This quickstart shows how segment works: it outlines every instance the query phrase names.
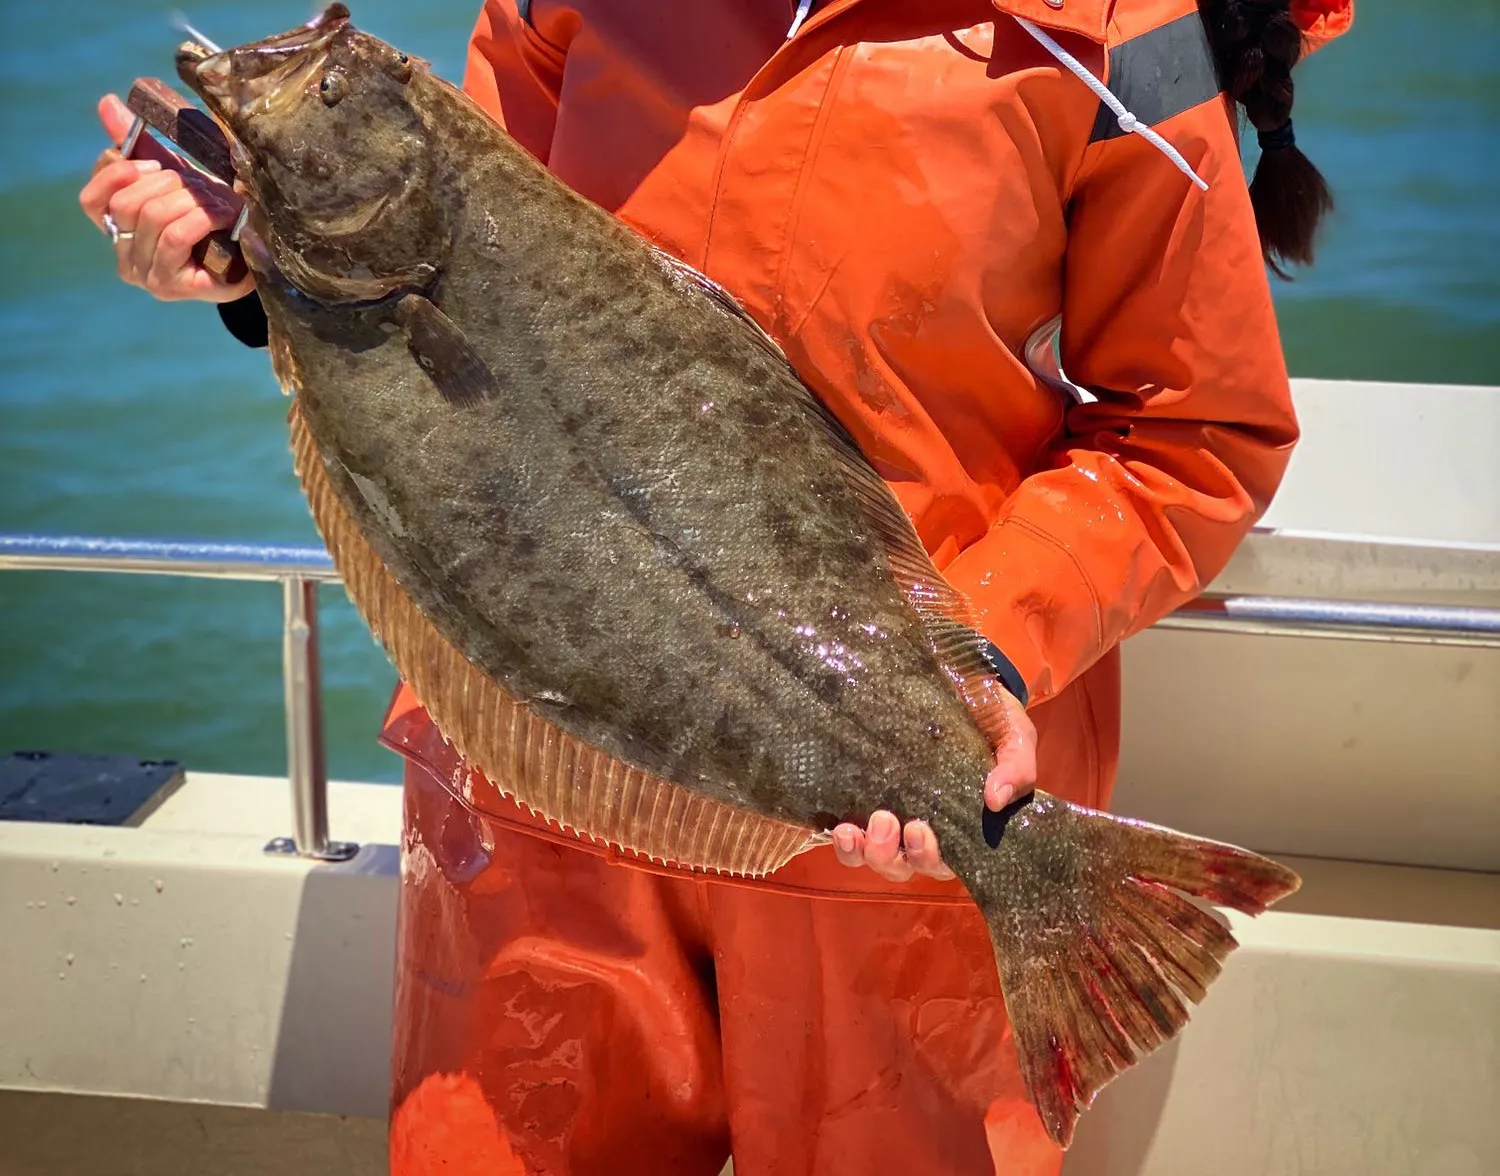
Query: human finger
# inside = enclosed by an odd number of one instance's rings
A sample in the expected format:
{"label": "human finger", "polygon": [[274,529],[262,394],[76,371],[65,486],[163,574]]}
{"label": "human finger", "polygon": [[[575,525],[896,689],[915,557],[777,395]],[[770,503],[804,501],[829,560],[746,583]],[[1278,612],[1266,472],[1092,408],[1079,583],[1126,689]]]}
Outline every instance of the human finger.
{"label": "human finger", "polygon": [[849,867],[864,867],[865,831],[854,824],[845,822],[839,825],[833,830],[833,843],[837,860],[842,864]]}
{"label": "human finger", "polygon": [[[157,297],[166,300],[207,297],[218,301],[216,285],[227,295],[237,296],[247,288],[248,278],[232,285],[225,285],[206,272],[193,255],[195,249],[211,232],[231,226],[239,211],[227,201],[212,199],[205,203],[199,198],[162,228],[146,279],[146,289]],[[206,276],[212,284],[205,285],[199,275]]]}
{"label": "human finger", "polygon": [[997,811],[1034,790],[1037,780],[1036,729],[1025,709],[1013,695],[1005,694],[1005,708],[1009,734],[996,752],[994,765],[987,775],[984,790],[985,804],[991,811]]}
{"label": "human finger", "polygon": [[159,169],[113,192],[106,204],[106,212],[120,231],[134,234],[138,225],[142,209],[147,202],[167,193],[183,190],[185,186],[183,177],[168,170]]}
{"label": "human finger", "polygon": [[79,192],[79,203],[84,213],[97,228],[106,232],[103,220],[104,214],[108,211],[110,202],[116,195],[138,182],[162,170],[161,165],[154,161],[129,161],[117,159],[95,172]]}
{"label": "human finger", "polygon": [[196,196],[185,189],[179,188],[151,198],[142,205],[139,216],[132,229],[133,237],[127,242],[122,242],[121,272],[123,277],[155,293],[150,287],[149,278],[156,260],[162,234],[171,223],[198,207]]}
{"label": "human finger", "polygon": [[[121,146],[134,124],[136,116],[117,95],[110,93],[100,99],[96,108],[100,120],[110,140],[117,148]],[[186,165],[183,160],[148,134],[143,133],[137,138],[132,154],[137,159],[154,161],[165,167],[179,169]]]}
{"label": "human finger", "polygon": [[940,880],[952,879],[956,875],[942,860],[937,837],[925,821],[913,819],[904,827],[902,840],[906,859],[915,872]]}
{"label": "human finger", "polygon": [[879,875],[889,880],[899,882],[908,881],[915,872],[912,865],[902,853],[900,824],[894,814],[884,810],[873,813],[867,826],[864,854],[865,863]]}

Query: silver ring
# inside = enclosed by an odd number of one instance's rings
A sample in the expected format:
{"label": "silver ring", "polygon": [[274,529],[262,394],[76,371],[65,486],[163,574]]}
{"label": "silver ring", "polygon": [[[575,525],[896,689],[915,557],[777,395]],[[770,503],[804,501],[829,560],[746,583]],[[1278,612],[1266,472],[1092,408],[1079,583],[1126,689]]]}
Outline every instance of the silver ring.
{"label": "silver ring", "polygon": [[107,211],[103,214],[102,221],[104,226],[110,237],[112,244],[117,243],[122,240],[129,240],[134,237],[134,232],[121,230],[111,214]]}

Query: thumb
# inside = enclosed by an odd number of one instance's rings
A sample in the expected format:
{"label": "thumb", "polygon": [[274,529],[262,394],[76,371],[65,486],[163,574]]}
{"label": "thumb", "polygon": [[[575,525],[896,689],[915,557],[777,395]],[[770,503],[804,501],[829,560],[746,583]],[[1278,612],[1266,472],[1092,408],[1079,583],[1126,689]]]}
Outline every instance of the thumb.
{"label": "thumb", "polygon": [[987,776],[984,793],[987,808],[998,812],[1013,800],[1028,794],[1035,788],[1038,771],[1035,727],[1020,701],[1007,693],[1003,696],[1010,735],[996,752],[995,765]]}
{"label": "thumb", "polygon": [[[98,116],[111,142],[117,147],[121,145],[135,122],[136,115],[116,94],[110,93],[101,98],[97,106]],[[181,159],[143,131],[132,154],[132,158],[154,160],[173,170],[182,171],[187,170]]]}

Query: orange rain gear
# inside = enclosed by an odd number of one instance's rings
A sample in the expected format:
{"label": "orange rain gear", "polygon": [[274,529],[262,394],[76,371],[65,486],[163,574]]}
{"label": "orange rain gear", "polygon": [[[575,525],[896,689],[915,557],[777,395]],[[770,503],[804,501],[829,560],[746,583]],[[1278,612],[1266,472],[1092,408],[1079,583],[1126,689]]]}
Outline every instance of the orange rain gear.
{"label": "orange rain gear", "polygon": [[[1091,806],[1107,805],[1118,751],[1118,643],[1192,597],[1221,566],[1275,491],[1297,431],[1231,112],[1220,95],[1193,0],[826,0],[787,41],[793,0],[489,0],[471,43],[465,88],[561,179],[732,290],[852,432],[899,497],[942,572],[977,604],[986,633],[1023,679],[1036,725],[1042,786]],[[1020,1087],[984,924],[958,882],[894,884],[838,865],[827,847],[800,856],[764,883],[740,883],[651,866],[547,829],[479,779],[471,809],[448,787],[466,771],[407,690],[400,690],[382,739],[408,758],[391,1147],[393,1175],[714,1176],[733,1147],[738,1176],[1046,1174],[1061,1164]],[[1015,17],[1034,22],[1165,138],[1209,186],[1202,192],[1155,146],[1133,133]],[[1349,0],[1299,0],[1294,10],[1313,47],[1349,27]],[[1061,380],[1024,361],[1060,315]]]}

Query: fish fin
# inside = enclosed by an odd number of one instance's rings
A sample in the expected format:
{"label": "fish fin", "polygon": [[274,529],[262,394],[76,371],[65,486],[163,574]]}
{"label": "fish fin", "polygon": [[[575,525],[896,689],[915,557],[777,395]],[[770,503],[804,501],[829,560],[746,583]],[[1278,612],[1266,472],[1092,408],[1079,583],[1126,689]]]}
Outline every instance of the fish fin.
{"label": "fish fin", "polygon": [[1010,735],[1004,689],[989,658],[990,642],[980,633],[978,613],[967,596],[950,585],[935,567],[925,547],[894,493],[865,457],[852,436],[823,404],[808,390],[809,407],[826,430],[838,458],[840,471],[875,539],[880,543],[890,572],[922,626],[929,650],[942,668],[992,748],[999,748]]}
{"label": "fish fin", "polygon": [[890,573],[922,625],[930,652],[942,667],[992,747],[999,748],[1010,735],[1003,689],[988,655],[989,643],[979,630],[978,613],[968,598],[946,581],[937,569],[895,494],[867,460],[850,433],[812,393],[807,390],[808,410],[822,423],[838,458],[840,471],[873,537],[880,543]]}
{"label": "fish fin", "polygon": [[[1001,986],[1027,1091],[1051,1139],[1064,1149],[1071,1141],[1077,1119],[1106,1084],[1176,1035],[1188,1021],[1190,1005],[1201,1001],[1237,942],[1224,923],[1182,895],[1256,914],[1297,889],[1301,881],[1291,869],[1249,851],[1077,806],[1039,791],[1007,808],[994,850],[981,848],[968,869],[962,852],[950,856],[984,914],[995,950]],[[938,838],[943,845],[976,839],[972,825],[938,820]]]}
{"label": "fish fin", "polygon": [[989,656],[989,643],[979,630],[979,615],[968,597],[949,584],[939,572],[894,492],[868,461],[851,434],[809,389],[805,391],[808,410],[823,427],[838,459],[839,469],[873,537],[881,545],[890,573],[922,625],[930,652],[942,667],[992,747],[999,748],[1010,735],[1003,689]]}
{"label": "fish fin", "polygon": [[812,828],[719,803],[598,751],[558,728],[535,709],[500,688],[439,633],[385,567],[342,500],[296,400],[289,415],[295,468],[317,527],[329,549],[349,597],[444,736],[477,772],[461,771],[447,782],[455,795],[479,812],[504,817],[508,798],[565,829],[632,854],[686,868],[755,878],[769,874],[798,854],[827,839]]}
{"label": "fish fin", "polygon": [[268,316],[267,339],[273,373],[285,395],[294,396],[300,392],[302,385],[301,371],[288,336]]}
{"label": "fish fin", "polygon": [[411,354],[444,398],[457,406],[470,406],[497,395],[498,387],[494,374],[468,341],[462,330],[431,301],[421,295],[407,294],[396,303],[396,321],[403,330]]}
{"label": "fish fin", "polygon": [[653,246],[653,252],[679,287],[698,292],[745,325],[764,350],[787,369],[801,387],[805,411],[822,427],[835,451],[843,477],[885,555],[889,569],[925,629],[930,651],[942,666],[992,746],[999,747],[1010,734],[1000,685],[988,656],[988,642],[980,633],[977,613],[969,599],[946,582],[936,568],[897,498],[866,458],[850,432],[797,376],[781,347],[724,287],[665,251]]}
{"label": "fish fin", "polygon": [[771,356],[790,368],[790,364],[782,348],[760,325],[727,289],[698,270],[656,246],[649,246],[652,252],[677,287],[706,296],[733,318],[740,321],[748,327],[752,338]]}

